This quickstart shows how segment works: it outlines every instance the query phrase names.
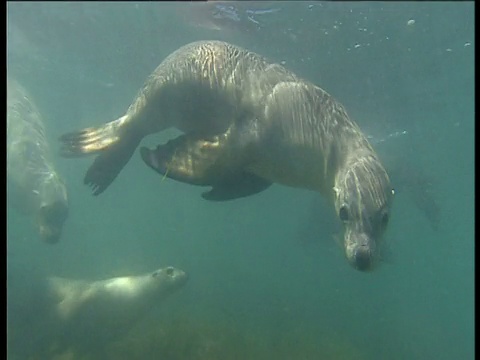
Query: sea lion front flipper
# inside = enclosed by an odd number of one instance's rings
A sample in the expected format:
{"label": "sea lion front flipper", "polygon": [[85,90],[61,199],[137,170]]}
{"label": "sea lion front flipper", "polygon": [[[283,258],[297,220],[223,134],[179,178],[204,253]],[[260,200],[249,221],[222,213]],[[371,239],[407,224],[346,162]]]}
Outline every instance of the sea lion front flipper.
{"label": "sea lion front flipper", "polygon": [[220,159],[223,154],[222,150],[224,147],[216,136],[208,140],[198,138],[192,135],[182,135],[162,145],[158,145],[156,149],[152,150],[142,146],[140,150],[142,158],[147,165],[161,175],[183,183],[205,186],[210,185],[215,181],[216,173]]}
{"label": "sea lion front flipper", "polygon": [[244,172],[241,165],[242,161],[241,148],[233,153],[228,145],[229,131],[223,134],[203,139],[193,135],[182,135],[168,142],[164,145],[159,145],[154,151],[144,147],[140,149],[142,158],[147,165],[163,176],[188,184],[213,187],[213,189],[201,195],[204,199],[215,201],[223,201],[252,195],[268,188],[271,183],[255,175]]}
{"label": "sea lion front flipper", "polygon": [[202,193],[203,198],[210,201],[225,201],[250,196],[265,190],[272,185],[272,183],[253,174],[243,172],[222,179],[213,185],[213,188],[209,191]]}

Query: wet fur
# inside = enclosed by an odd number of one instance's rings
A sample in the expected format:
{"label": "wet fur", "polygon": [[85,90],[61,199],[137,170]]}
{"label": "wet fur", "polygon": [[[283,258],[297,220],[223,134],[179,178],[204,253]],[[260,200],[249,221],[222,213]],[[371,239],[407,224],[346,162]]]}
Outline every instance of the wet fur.
{"label": "wet fur", "polygon": [[[65,220],[68,214],[68,201],[66,185],[59,175],[55,168],[45,130],[45,125],[38,109],[25,88],[14,79],[8,77],[7,82],[7,171],[8,197],[9,203],[26,215],[30,215],[35,222],[44,241],[53,243],[58,241]],[[42,230],[52,231],[47,235]]]}
{"label": "wet fur", "polygon": [[[74,138],[76,134],[63,136],[64,150],[71,156],[101,151],[100,156],[88,170],[86,180],[94,186],[94,194],[99,194],[106,189],[128,160],[137,143],[143,136],[173,127],[185,133],[154,150],[142,148],[141,157],[147,165],[162,175],[184,183],[212,187],[209,198],[216,201],[229,200],[258,193],[274,183],[317,191],[326,196],[338,212],[343,203],[353,206],[355,216],[346,223],[346,233],[372,237],[375,243],[385,227],[376,220],[382,218],[378,214],[389,211],[393,194],[388,176],[371,145],[357,125],[349,117],[344,107],[323,89],[297,76],[280,65],[268,61],[262,56],[228,43],[217,41],[201,41],[184,46],[167,57],[148,78],[134,101],[122,118],[90,132],[79,141],[65,141]],[[107,133],[107,137],[95,138],[97,134]]]}

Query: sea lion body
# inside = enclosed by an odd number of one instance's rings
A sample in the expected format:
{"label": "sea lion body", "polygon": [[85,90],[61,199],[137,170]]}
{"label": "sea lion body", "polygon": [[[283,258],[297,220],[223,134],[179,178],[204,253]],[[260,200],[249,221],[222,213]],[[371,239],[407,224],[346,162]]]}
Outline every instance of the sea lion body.
{"label": "sea lion body", "polygon": [[100,153],[86,174],[85,182],[93,187],[94,194],[99,194],[111,183],[128,160],[144,136],[171,127],[181,130],[184,134],[152,150],[141,148],[142,158],[149,166],[164,176],[186,183],[213,187],[202,196],[209,200],[223,201],[255,194],[275,183],[318,191],[331,200],[346,226],[345,246],[346,254],[352,264],[362,270],[371,268],[377,255],[377,242],[384,232],[393,194],[388,176],[373,149],[358,127],[348,116],[343,106],[325,91],[311,83],[298,77],[280,65],[268,61],[260,55],[227,43],[216,41],[203,41],[186,45],[168,56],[149,77],[125,115],[101,127],[63,135],[63,156],[76,156],[92,153]]}
{"label": "sea lion body", "polygon": [[[166,267],[143,275],[117,277],[103,280],[91,281],[52,277],[38,279],[34,277],[28,283],[23,279],[24,287],[28,284],[28,289],[18,290],[19,282],[12,284],[9,289],[8,306],[10,336],[13,348],[16,349],[26,343],[31,343],[32,347],[24,351],[49,351],[50,344],[55,343],[59,351],[63,347],[67,348],[90,349],[95,346],[102,346],[127,331],[151,309],[184,286],[189,278],[183,270],[172,267]],[[27,336],[32,340],[25,342]]]}
{"label": "sea lion body", "polygon": [[16,81],[12,79],[7,79],[7,171],[8,197],[9,203],[25,214],[34,215],[39,234],[42,240],[49,243],[55,243],[59,240],[64,222],[68,215],[68,201],[66,185],[59,175],[54,166],[41,115],[27,91]]}
{"label": "sea lion body", "polygon": [[50,294],[51,298],[56,299],[52,309],[53,313],[64,326],[72,329],[77,333],[79,329],[92,330],[99,326],[104,331],[111,334],[115,329],[128,327],[156,304],[159,303],[185,285],[188,278],[184,271],[171,267],[166,267],[143,275],[118,277],[95,281],[75,280],[56,277],[48,278],[47,290]]}

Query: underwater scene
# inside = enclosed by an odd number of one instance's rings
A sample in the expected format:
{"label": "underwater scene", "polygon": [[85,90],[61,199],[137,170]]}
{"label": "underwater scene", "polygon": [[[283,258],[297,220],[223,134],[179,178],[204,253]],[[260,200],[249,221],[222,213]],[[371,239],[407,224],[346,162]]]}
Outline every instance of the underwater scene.
{"label": "underwater scene", "polygon": [[201,1],[197,2],[7,2],[7,247],[7,359],[18,360],[156,359],[167,360],[293,360],[474,359],[474,2]]}

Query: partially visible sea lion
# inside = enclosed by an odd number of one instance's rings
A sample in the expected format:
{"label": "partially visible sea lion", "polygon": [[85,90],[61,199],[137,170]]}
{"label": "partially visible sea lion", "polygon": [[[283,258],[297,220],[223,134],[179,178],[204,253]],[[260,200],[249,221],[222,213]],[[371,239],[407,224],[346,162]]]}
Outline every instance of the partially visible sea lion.
{"label": "partially visible sea lion", "polygon": [[40,113],[27,91],[14,79],[7,79],[7,181],[8,189],[7,194],[9,203],[24,213],[35,217],[36,225],[41,239],[48,243],[55,243],[59,241],[64,223],[68,215],[68,202],[66,185],[59,176],[54,166],[46,136],[44,124]]}
{"label": "partially visible sea lion", "polygon": [[99,153],[85,177],[85,183],[92,186],[94,194],[98,195],[106,189],[128,161],[144,136],[173,127],[185,133],[153,150],[141,148],[142,158],[149,166],[162,175],[186,183],[212,187],[212,191],[202,194],[205,199],[219,201],[238,198],[261,192],[274,183],[318,191],[331,200],[341,221],[345,224],[344,246],[346,255],[351,264],[361,270],[371,269],[376,262],[379,242],[388,222],[393,195],[389,178],[377,155],[359,128],[348,116],[343,106],[322,89],[290,72],[279,64],[271,63],[259,55],[228,43],[217,41],[200,41],[183,46],[167,57],[148,78],[124,116],[97,128],[89,128],[62,136],[62,154],[68,157]]}
{"label": "partially visible sea lion", "polygon": [[34,273],[29,281],[16,279],[13,273],[9,284],[8,305],[8,321],[11,345],[17,351],[22,352],[22,344],[32,344],[31,351],[49,350],[50,344],[55,343],[59,351],[63,348],[77,348],[81,350],[86,348],[101,347],[127,331],[155,306],[180,289],[187,283],[188,275],[182,270],[169,266],[142,275],[117,277],[97,281],[77,280],[55,277],[39,279]]}
{"label": "partially visible sea lion", "polygon": [[424,166],[418,165],[411,159],[415,157],[416,148],[411,146],[408,142],[408,131],[404,130],[400,131],[396,130],[385,136],[377,138],[372,136],[368,136],[370,142],[374,145],[388,173],[391,180],[395,185],[395,192],[397,195],[403,193],[408,194],[411,199],[420,212],[424,214],[433,231],[439,231],[442,223],[442,210],[438,198],[438,179],[432,176]]}

